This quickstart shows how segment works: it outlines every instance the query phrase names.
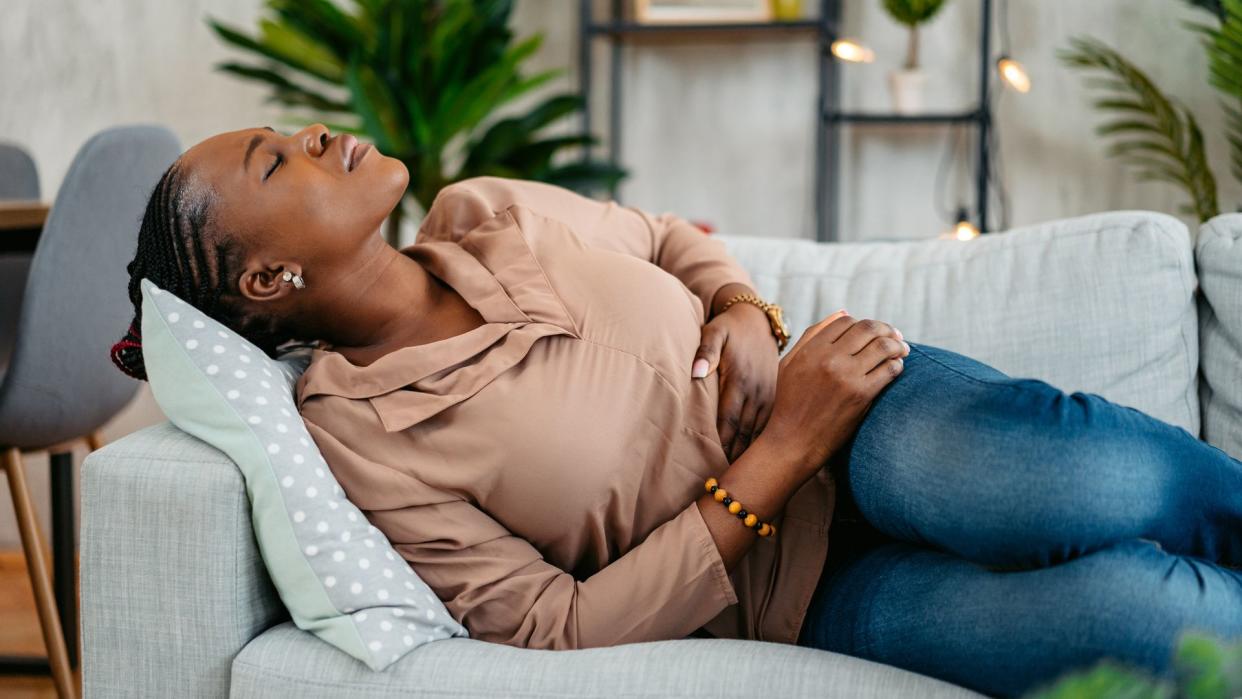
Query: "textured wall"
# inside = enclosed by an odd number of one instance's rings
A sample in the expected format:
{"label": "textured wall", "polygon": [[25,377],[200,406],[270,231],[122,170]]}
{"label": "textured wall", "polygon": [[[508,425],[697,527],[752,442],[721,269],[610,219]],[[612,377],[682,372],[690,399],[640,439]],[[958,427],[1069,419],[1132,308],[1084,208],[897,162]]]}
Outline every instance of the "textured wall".
{"label": "textured wall", "polygon": [[[619,192],[624,202],[714,221],[726,233],[813,237],[811,186],[815,83],[815,49],[805,34],[735,42],[649,43],[625,49],[624,160],[634,174]],[[96,130],[119,123],[158,122],[170,126],[187,146],[218,131],[262,124],[285,126],[257,89],[213,72],[209,67],[229,55],[202,23],[206,13],[249,27],[259,12],[260,0],[6,0],[0,30],[0,137],[25,144],[36,156],[46,197],[54,195],[76,149]],[[998,115],[1003,171],[1012,201],[1010,222],[1018,224],[1107,209],[1146,208],[1175,212],[1181,196],[1163,184],[1138,185],[1115,164],[1103,158],[1079,79],[1058,65],[1053,54],[1073,33],[1090,32],[1121,48],[1200,115],[1221,177],[1226,163],[1216,97],[1206,85],[1201,50],[1178,22],[1194,14],[1175,0],[1012,0],[1010,23],[1014,54],[1027,65],[1036,86],[1029,95],[1005,94]],[[932,236],[946,227],[936,213],[934,185],[949,131],[941,126],[915,129],[855,128],[843,140],[842,233],[846,239]],[[975,93],[976,0],[955,0],[924,34],[923,52],[933,107],[964,107]],[[905,35],[882,14],[873,0],[848,0],[846,10],[847,33],[862,38],[880,54],[876,64],[842,67],[845,103],[859,109],[887,109],[886,72],[901,60]],[[534,67],[569,66],[569,73],[549,89],[575,89],[577,14],[573,0],[520,0],[514,24],[520,34],[543,30],[547,39]],[[112,437],[161,418],[146,393],[105,431]],[[605,129],[606,44],[596,42],[597,132]],[[17,545],[7,496],[0,499],[0,548]],[[948,177],[939,206],[951,208],[957,194],[970,198],[963,168],[959,181]],[[45,461],[31,458],[31,480],[37,502],[46,503]],[[1237,185],[1227,185],[1221,204],[1230,209],[1241,197]]]}
{"label": "textured wall", "polygon": [[[813,237],[812,173],[816,58],[809,37],[791,36],[744,42],[648,45],[626,51],[623,154],[637,175],[620,193],[631,202],[713,219],[731,233]],[[1080,77],[1060,65],[1054,54],[1072,35],[1088,32],[1119,48],[1200,115],[1220,177],[1226,175],[1227,160],[1216,94],[1206,85],[1205,61],[1196,41],[1179,23],[1186,17],[1203,17],[1177,0],[1012,0],[1009,20],[1013,54],[1026,65],[1035,86],[1029,94],[1004,93],[997,114],[1004,179],[1011,202],[1009,222],[1022,224],[1082,213],[1123,208],[1150,208],[1175,213],[1182,196],[1163,184],[1138,185],[1115,163],[1105,159]],[[895,128],[855,126],[843,130],[839,221],[842,239],[927,237],[948,227],[938,217],[934,193],[937,174],[951,131],[945,126]],[[922,59],[928,75],[928,109],[965,110],[977,94],[978,1],[954,0],[923,34]],[[905,35],[872,0],[847,0],[844,15],[847,35],[859,37],[878,52],[876,63],[842,65],[842,100],[848,109],[888,111],[886,75],[904,56]],[[955,201],[974,201],[969,178],[970,151],[964,147],[958,162],[962,187],[947,177],[939,208],[953,210]],[[1221,206],[1234,207],[1242,191],[1230,182]],[[596,55],[603,61],[607,54],[601,42]]]}

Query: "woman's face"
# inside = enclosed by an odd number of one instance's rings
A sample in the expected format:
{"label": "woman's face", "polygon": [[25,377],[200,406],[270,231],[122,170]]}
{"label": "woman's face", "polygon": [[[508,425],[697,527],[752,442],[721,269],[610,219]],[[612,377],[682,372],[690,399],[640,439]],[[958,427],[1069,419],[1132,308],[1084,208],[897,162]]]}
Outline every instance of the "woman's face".
{"label": "woman's face", "polygon": [[286,269],[303,275],[308,281],[338,281],[379,241],[378,229],[403,195],[409,178],[405,165],[346,134],[331,135],[326,127],[316,124],[286,136],[264,127],[219,134],[194,146],[180,158],[196,184],[212,189],[212,228],[236,237],[247,258],[239,283],[241,294],[260,301],[279,288],[279,277]]}

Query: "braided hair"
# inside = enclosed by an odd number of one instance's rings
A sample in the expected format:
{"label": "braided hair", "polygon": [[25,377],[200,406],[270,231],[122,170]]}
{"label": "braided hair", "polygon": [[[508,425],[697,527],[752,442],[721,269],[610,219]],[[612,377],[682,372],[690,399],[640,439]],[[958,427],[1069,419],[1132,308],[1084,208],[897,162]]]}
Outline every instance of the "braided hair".
{"label": "braided hair", "polygon": [[147,379],[141,344],[142,279],[146,278],[222,323],[270,354],[280,345],[291,339],[278,319],[247,312],[241,296],[232,283],[244,263],[242,251],[233,236],[219,229],[211,215],[216,196],[210,190],[190,187],[189,180],[178,160],[163,175],[152,192],[141,223],[135,255],[127,267],[130,277],[128,294],[134,309],[134,318],[125,335],[111,350],[112,361],[123,373],[140,380]]}

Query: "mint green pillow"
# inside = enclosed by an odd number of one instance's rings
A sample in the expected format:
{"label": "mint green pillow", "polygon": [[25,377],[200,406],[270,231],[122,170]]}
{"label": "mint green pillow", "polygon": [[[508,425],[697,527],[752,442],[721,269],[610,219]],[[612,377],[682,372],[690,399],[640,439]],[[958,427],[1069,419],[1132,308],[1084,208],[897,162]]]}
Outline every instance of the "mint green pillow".
{"label": "mint green pillow", "polygon": [[261,555],[278,592],[296,624],[376,670],[382,670],[422,643],[468,634],[377,528],[347,499],[297,413],[294,401],[295,382],[309,361],[309,351],[292,352],[275,361],[246,340],[182,300],[143,279],[142,332],[144,364],[155,399],[173,425],[226,453],[242,471],[251,504],[253,524]]}

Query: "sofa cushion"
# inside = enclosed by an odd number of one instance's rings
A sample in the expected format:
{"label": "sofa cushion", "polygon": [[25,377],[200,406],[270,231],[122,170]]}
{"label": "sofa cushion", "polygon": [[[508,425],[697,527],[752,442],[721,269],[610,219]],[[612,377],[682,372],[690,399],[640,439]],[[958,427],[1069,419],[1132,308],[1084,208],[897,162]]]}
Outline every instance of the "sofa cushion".
{"label": "sofa cushion", "polygon": [[965,689],[896,668],[815,649],[786,644],[730,639],[687,639],[625,644],[611,647],[571,650],[534,650],[464,638],[449,639],[419,647],[383,673],[371,673],[286,623],[271,628],[247,645],[233,662],[230,699],[368,699],[415,696],[428,698],[557,697],[584,699],[697,697],[704,699],[771,697],[798,699],[925,697],[930,699],[979,697]]}
{"label": "sofa cushion", "polygon": [[1198,346],[1192,249],[1187,227],[1170,216],[1145,212],[1118,212],[1067,219],[966,241],[932,240],[916,243],[859,243],[827,245],[750,237],[716,235],[750,272],[761,295],[783,305],[794,339],[817,320],[844,306],[855,316],[877,318],[894,324],[910,340],[967,354],[1014,376],[1042,379],[1065,390],[1097,393],[1198,434],[1200,416],[1197,389]]}
{"label": "sofa cushion", "polygon": [[1201,227],[1196,246],[1196,257],[1201,288],[1200,308],[1203,432],[1203,438],[1236,458],[1242,459],[1242,214],[1228,214],[1216,217]]}
{"label": "sofa cushion", "polygon": [[142,339],[144,361],[154,396],[171,423],[219,449],[235,462],[245,478],[255,533],[264,562],[283,601],[297,625],[379,671],[420,644],[467,633],[376,527],[348,500],[309,435],[293,401],[294,383],[310,360],[305,350],[273,361],[257,347],[170,293],[143,279]]}

